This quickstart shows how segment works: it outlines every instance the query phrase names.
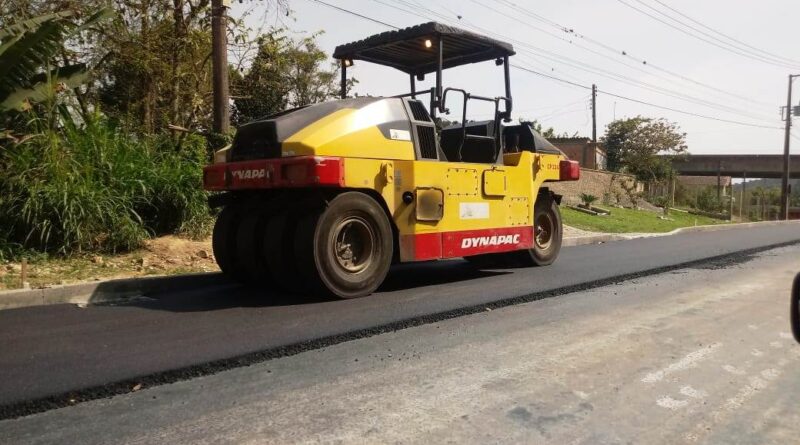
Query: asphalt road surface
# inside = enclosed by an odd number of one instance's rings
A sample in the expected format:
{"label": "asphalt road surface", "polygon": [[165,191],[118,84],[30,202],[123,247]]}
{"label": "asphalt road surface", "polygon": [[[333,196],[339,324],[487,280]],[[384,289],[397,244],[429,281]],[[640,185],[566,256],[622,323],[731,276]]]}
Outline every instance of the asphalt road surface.
{"label": "asphalt road surface", "polygon": [[[335,402],[323,400],[325,381],[336,387],[340,378],[367,379],[366,372],[391,375],[385,367],[399,358],[395,378],[408,373],[408,385],[418,384],[416,388],[406,387],[408,401],[381,395],[375,386],[339,388],[355,397],[366,397],[381,410],[373,415],[401,419],[407,415],[404,403],[417,404],[415,397],[435,390],[453,372],[465,387],[452,393],[469,395],[475,387],[469,380],[492,382],[499,374],[473,375],[491,363],[481,356],[507,342],[516,348],[524,346],[555,367],[547,372],[564,378],[577,370],[567,362],[575,355],[611,366],[621,365],[626,357],[594,356],[594,348],[583,349],[583,342],[597,340],[591,330],[621,329],[633,315],[648,307],[643,301],[677,298],[678,289],[695,290],[696,297],[706,301],[717,287],[725,288],[732,277],[752,284],[736,288],[750,289],[753,284],[751,269],[762,276],[757,285],[789,288],[791,280],[763,274],[776,273],[773,266],[752,266],[771,258],[782,258],[777,263],[790,265],[782,274],[800,270],[798,247],[788,247],[752,257],[734,252],[800,240],[800,226],[787,225],[652,238],[565,249],[558,263],[550,268],[475,272],[461,261],[397,268],[381,292],[370,298],[347,301],[323,301],[291,305],[268,305],[260,294],[230,286],[198,292],[159,295],[120,306],[78,307],[67,305],[0,311],[0,404],[17,410],[5,410],[6,417],[20,414],[20,402],[32,412],[68,404],[71,396],[77,401],[103,396],[104,389],[115,393],[143,388],[135,393],[0,423],[0,443],[6,433],[13,439],[47,439],[32,428],[40,418],[57,425],[59,416],[120,416],[119,422],[134,413],[140,423],[142,412],[131,411],[133,400],[146,394],[170,406],[191,406],[192,418],[175,418],[172,430],[167,422],[176,413],[159,404],[152,415],[164,419],[154,431],[173,431],[181,424],[199,422],[201,418],[216,418],[214,431],[227,429],[216,416],[226,410],[210,401],[246,407],[246,399],[266,410],[315,412],[309,406],[292,402],[283,407],[269,403],[301,387],[316,388],[318,402],[330,407]],[[300,415],[295,426],[284,425],[272,414],[251,430],[243,429],[229,439],[209,434],[209,441],[291,441],[320,439],[370,441],[370,437],[332,427],[312,433],[317,429],[303,427]],[[426,337],[427,333],[447,327],[463,330],[490,314],[496,330],[515,319],[530,326],[494,332],[498,339],[489,345],[490,336],[454,335],[456,344],[437,345],[442,336]],[[760,325],[768,322],[785,335],[788,289],[768,304],[760,303],[773,319],[732,320],[716,332],[721,336],[737,323]],[[451,423],[438,425],[439,436],[424,434],[434,431],[409,427],[405,437],[398,428],[376,427],[377,441],[424,441],[446,437],[447,429],[462,427]],[[678,353],[691,345],[682,339],[669,348],[638,351],[633,364],[628,356],[628,366],[645,369],[648,363],[671,357],[682,367]],[[632,279],[638,273],[673,267],[677,264],[733,253],[723,260],[706,264],[717,268]],[[543,394],[539,404],[514,407],[508,416],[531,420],[562,402],[555,394]],[[396,346],[402,355],[358,353],[348,356],[354,346],[373,347],[399,337],[414,339],[411,346]],[[575,406],[582,411],[552,411],[544,423],[609,414],[607,405],[600,414],[593,403]],[[660,398],[664,415],[690,412],[682,401],[693,399],[680,392]],[[448,372],[431,370],[427,377],[401,367],[412,364],[411,356],[421,360],[424,351],[428,360],[447,366]],[[184,379],[266,359],[273,360],[200,378],[151,388],[155,384]],[[119,441],[162,441],[142,431],[119,434]],[[671,327],[687,336],[698,336],[697,326],[678,323],[678,316]],[[462,351],[462,362],[451,356],[434,357],[433,351],[442,347]],[[116,441],[112,436],[88,436],[82,437],[77,430],[74,442]],[[640,282],[658,279],[664,280],[643,296]],[[497,372],[503,374],[527,363],[497,365]],[[514,441],[528,436],[486,436],[487,440]],[[338,416],[318,411],[320,427]],[[544,440],[556,437],[546,428],[533,427],[534,431],[547,430],[537,438]],[[266,383],[257,391],[257,380],[268,376],[281,384]],[[560,297],[505,307],[500,306],[562,294]],[[549,387],[541,375],[527,385]],[[188,397],[201,387],[208,400]],[[770,294],[762,289],[746,297],[768,298]],[[239,356],[235,360],[217,362],[216,366],[201,366],[206,362]],[[789,340],[776,338],[785,348],[780,351],[791,351]],[[715,283],[706,276],[729,273]],[[661,329],[640,320],[645,331]],[[626,284],[603,286],[620,279],[627,276]],[[109,410],[108,414],[88,414],[90,409]],[[606,316],[606,324],[584,318]],[[374,334],[414,325],[397,333]],[[616,338],[631,342],[635,332]],[[698,347],[687,353],[701,351],[691,357],[708,355]],[[723,369],[718,376],[754,375],[729,373]],[[718,321],[725,313],[704,315]],[[202,442],[187,432],[187,442]],[[127,431],[124,426],[114,423],[112,430]],[[286,369],[285,380],[280,380],[278,369]],[[627,435],[597,437],[603,441]],[[96,419],[79,424],[86,426],[102,421]],[[785,374],[776,361],[771,368]],[[585,331],[586,339],[570,334]],[[529,353],[515,349],[509,356]],[[742,318],[757,314],[742,310]],[[703,328],[715,332],[706,319]],[[359,405],[353,412],[367,415]],[[480,361],[474,367],[463,359]],[[49,402],[30,402],[50,396]],[[634,407],[620,406],[614,409],[626,411]],[[485,312],[484,307],[496,307],[495,311]],[[714,355],[723,346],[712,346]],[[643,392],[648,386],[629,389]],[[339,350],[334,361],[329,354]],[[339,409],[347,411],[343,400]],[[787,416],[778,409],[777,417]],[[125,381],[121,387],[112,383]]]}

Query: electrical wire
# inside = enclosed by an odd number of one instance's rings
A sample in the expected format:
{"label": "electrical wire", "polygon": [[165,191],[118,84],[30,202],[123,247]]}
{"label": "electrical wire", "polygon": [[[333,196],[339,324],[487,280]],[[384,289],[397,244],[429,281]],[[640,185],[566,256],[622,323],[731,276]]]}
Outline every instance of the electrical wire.
{"label": "electrical wire", "polygon": [[493,0],[496,2],[507,6],[529,17],[551,26],[563,32],[573,36],[605,50],[609,53],[631,59],[641,65],[660,72],[672,77],[708,90],[752,104],[756,104],[771,108],[775,105],[768,103],[725,90],[719,88],[696,80],[684,75],[665,68],[653,63],[640,57],[635,56],[628,51],[618,49],[583,34],[577,32],[573,29],[548,19],[509,0]]}
{"label": "electrical wire", "polygon": [[[598,89],[597,92],[620,99],[669,111],[700,118],[732,124],[753,127],[772,129],[782,129],[781,127],[769,126],[708,116],[670,107],[663,106],[645,101]],[[534,70],[530,68],[512,64],[510,66],[525,72],[573,86],[589,90],[591,87]],[[331,5],[320,0],[309,0],[328,6],[330,6],[342,12],[368,20],[375,23],[379,23],[390,28],[398,29],[400,28],[347,9]]]}
{"label": "electrical wire", "polygon": [[346,13],[365,19],[374,23],[389,27],[395,29],[400,29],[400,27],[393,25],[387,23],[352,11],[335,5],[330,4],[321,0],[309,0],[315,2]]}
{"label": "electrical wire", "polygon": [[[705,119],[746,126],[771,129],[781,129],[781,127],[773,126],[769,126],[751,123],[720,118],[700,114],[665,106],[660,105],[637,99],[606,91],[597,88],[597,92],[620,99],[661,109]],[[591,89],[591,86],[582,85],[543,73],[537,71],[530,68],[512,64],[511,66],[522,71],[563,83],[586,89]]]}
{"label": "electrical wire", "polygon": [[[590,96],[584,96],[579,100],[575,101],[564,104],[542,107],[519,109],[514,109],[515,114],[523,114],[535,112],[540,112],[545,111],[551,113],[557,113],[577,104],[582,103],[586,103],[590,98]],[[479,117],[483,117],[494,116],[494,113],[482,113],[477,115]]]}
{"label": "electrical wire", "polygon": [[[620,3],[638,12],[682,33],[721,49],[734,54],[776,66],[793,69],[797,67],[788,64],[777,62],[759,55],[755,55],[739,50],[734,47],[724,46],[712,40],[692,33],[674,24],[664,20],[623,0],[616,0]],[[634,0],[651,9],[655,9],[638,0]],[[655,11],[673,20],[676,20],[656,10]]]}
{"label": "electrical wire", "polygon": [[727,39],[756,51],[766,54],[777,59],[782,59],[789,63],[796,63],[800,64],[800,61],[774,54],[767,51],[748,44],[708,26],[703,23],[672,7],[660,0],[653,0],[657,3],[671,11],[706,29],[726,38]]}
{"label": "electrical wire", "polygon": [[764,55],[759,51],[754,51],[748,48],[727,42],[692,25],[686,23],[648,4],[641,0],[633,0],[663,17],[664,17],[682,26],[722,44],[757,58],[765,60],[769,63],[780,64],[786,64],[786,67],[797,67],[798,65],[783,61],[778,58],[777,59],[771,56]]}
{"label": "electrical wire", "polygon": [[[757,120],[770,121],[765,115],[759,116],[747,111],[688,95],[656,85],[635,79],[581,62],[532,45],[528,43],[492,31],[473,24],[468,25],[480,32],[511,42],[543,58],[603,77],[670,97],[717,110],[722,111]],[[397,6],[395,2],[387,3],[382,0],[372,0],[378,3],[427,20],[431,18],[412,10],[408,10]],[[443,20],[449,21],[449,19],[428,8],[422,7],[418,8],[425,10]],[[395,0],[399,3],[412,6],[403,0]]]}

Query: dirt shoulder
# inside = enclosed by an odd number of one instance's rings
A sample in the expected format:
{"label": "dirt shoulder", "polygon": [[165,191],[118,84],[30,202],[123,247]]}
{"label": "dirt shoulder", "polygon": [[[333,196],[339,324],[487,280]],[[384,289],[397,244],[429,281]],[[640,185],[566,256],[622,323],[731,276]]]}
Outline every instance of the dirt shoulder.
{"label": "dirt shoulder", "polygon": [[[127,278],[157,275],[171,275],[189,273],[219,271],[212,254],[210,239],[202,241],[191,240],[174,236],[164,236],[147,241],[142,249],[128,253],[108,256],[94,255],[33,260],[28,265],[28,282],[31,288],[40,288],[55,285],[120,278]],[[22,287],[20,263],[7,263],[0,265],[0,290],[17,289]]]}

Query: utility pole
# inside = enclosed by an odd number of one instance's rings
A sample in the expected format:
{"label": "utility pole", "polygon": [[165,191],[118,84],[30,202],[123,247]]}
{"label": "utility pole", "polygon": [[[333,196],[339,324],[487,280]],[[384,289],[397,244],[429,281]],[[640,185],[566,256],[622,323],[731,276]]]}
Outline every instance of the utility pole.
{"label": "utility pole", "polygon": [[[747,172],[745,170],[743,173],[743,178],[741,194],[740,211],[740,222],[744,222],[743,216],[744,202],[746,195]],[[749,209],[749,200],[748,202],[748,211]]]}
{"label": "utility pole", "polygon": [[591,104],[592,111],[592,140],[596,148],[597,140],[596,114],[596,104],[597,88],[595,84],[592,84],[592,106]]}
{"label": "utility pole", "polygon": [[227,9],[230,5],[230,0],[212,0],[212,57],[213,79],[213,132],[223,134],[227,134],[230,128],[229,109],[229,87],[227,53]]}
{"label": "utility pole", "polygon": [[795,78],[800,77],[800,75],[789,75],[788,92],[786,111],[786,117],[783,166],[783,171],[781,189],[781,202],[779,219],[788,220],[789,204],[789,187],[790,165],[790,134],[792,122],[792,85]]}

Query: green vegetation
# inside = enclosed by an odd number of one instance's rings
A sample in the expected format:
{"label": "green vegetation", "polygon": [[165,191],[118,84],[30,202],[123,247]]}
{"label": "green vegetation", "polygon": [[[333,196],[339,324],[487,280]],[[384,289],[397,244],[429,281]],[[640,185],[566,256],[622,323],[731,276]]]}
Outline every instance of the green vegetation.
{"label": "green vegetation", "polygon": [[670,160],[660,155],[683,155],[687,153],[686,134],[681,132],[677,124],[670,122],[665,119],[655,119],[638,116],[633,118],[616,120],[608,124],[605,134],[602,138],[602,142],[607,151],[607,167],[609,171],[622,172],[635,175],[639,181],[649,181],[656,182],[668,180],[672,175]]}
{"label": "green vegetation", "polygon": [[109,252],[136,248],[150,235],[177,232],[196,235],[206,232],[210,219],[205,194],[201,189],[202,166],[205,158],[205,140],[197,137],[187,138],[178,148],[166,137],[135,138],[97,113],[79,127],[68,121],[60,121],[58,130],[49,130],[41,119],[32,120],[29,137],[0,151],[0,163],[3,173],[0,178],[0,245],[6,245],[0,252],[4,256],[12,255],[15,247],[62,254],[89,251]]}
{"label": "green vegetation", "polygon": [[0,111],[16,110],[23,111],[31,108],[31,103],[47,99],[52,83],[74,88],[86,82],[88,76],[87,66],[82,63],[68,64],[57,66],[49,63],[59,51],[62,42],[67,38],[110,17],[114,12],[104,8],[89,18],[82,24],[69,20],[74,14],[68,10],[32,18],[12,24],[0,30],[0,101]]}
{"label": "green vegetation", "polygon": [[[202,167],[210,158],[211,151],[230,140],[230,134],[212,134],[210,1],[206,0],[178,0],[170,2],[111,0],[56,2],[41,0],[13,0],[4,4],[0,32],[0,262],[25,256],[30,260],[134,250],[150,237],[172,233],[197,237],[207,237],[212,219],[202,187]],[[316,45],[316,35],[292,40],[282,28],[246,29],[242,16],[229,22],[234,125],[287,108],[325,100],[337,93],[338,68],[324,63],[328,58]],[[284,0],[258,2],[282,13],[289,11]]]}
{"label": "green vegetation", "polygon": [[648,211],[619,208],[614,208],[609,216],[596,216],[583,213],[563,206],[561,210],[564,224],[584,230],[611,233],[659,233],[672,231],[678,228],[699,225],[708,225],[723,224],[727,222],[707,217],[674,211],[670,213],[669,219],[659,219],[660,214]]}
{"label": "green vegetation", "polygon": [[581,192],[580,197],[583,207],[587,208],[587,209],[591,208],[592,204],[598,200],[599,199],[595,196],[590,194],[582,193]]}

